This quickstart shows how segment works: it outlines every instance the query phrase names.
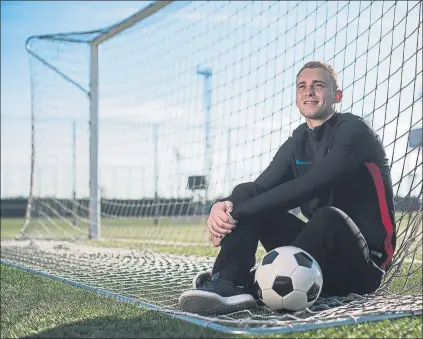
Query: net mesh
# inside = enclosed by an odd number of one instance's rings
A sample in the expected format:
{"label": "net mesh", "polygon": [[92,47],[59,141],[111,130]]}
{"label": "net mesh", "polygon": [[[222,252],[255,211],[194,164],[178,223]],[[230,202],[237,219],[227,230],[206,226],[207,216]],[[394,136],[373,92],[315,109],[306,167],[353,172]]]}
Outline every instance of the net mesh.
{"label": "net mesh", "polygon": [[[422,128],[422,35],[422,3],[417,1],[399,2],[382,1],[376,2],[309,1],[199,2],[174,2],[99,45],[99,181],[101,189],[101,238],[89,241],[89,82],[90,46],[77,34],[30,40],[33,120],[34,178],[30,196],[30,214],[21,231],[21,240],[2,239],[2,259],[47,271],[145,301],[178,312],[177,295],[191,285],[192,276],[200,270],[210,268],[218,251],[209,245],[205,232],[205,222],[210,205],[215,199],[228,195],[237,184],[255,179],[267,166],[279,147],[303,121],[295,105],[295,75],[304,63],[311,60],[325,60],[337,70],[344,96],[337,110],[363,116],[382,137],[391,166],[397,214],[398,244],[393,264],[378,292],[372,296],[318,300],[311,310],[288,314],[276,314],[265,308],[214,318],[222,322],[276,326],[281,324],[311,322],[361,314],[387,313],[404,310],[421,310],[422,277],[421,144],[413,146],[408,142],[410,131]],[[260,246],[256,258],[265,254]]]}

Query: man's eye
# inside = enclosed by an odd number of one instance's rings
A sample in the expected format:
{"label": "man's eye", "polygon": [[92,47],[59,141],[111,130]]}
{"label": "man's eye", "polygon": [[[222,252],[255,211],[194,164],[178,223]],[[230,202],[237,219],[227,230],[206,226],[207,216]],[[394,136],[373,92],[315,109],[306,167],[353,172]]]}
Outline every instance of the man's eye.
{"label": "man's eye", "polygon": [[321,88],[325,86],[322,84],[316,84],[316,87],[320,87]]}

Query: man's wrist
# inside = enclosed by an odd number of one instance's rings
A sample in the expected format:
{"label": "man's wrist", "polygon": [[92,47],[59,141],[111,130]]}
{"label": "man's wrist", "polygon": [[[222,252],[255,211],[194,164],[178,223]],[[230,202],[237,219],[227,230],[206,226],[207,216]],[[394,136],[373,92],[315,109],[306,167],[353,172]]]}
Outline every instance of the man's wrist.
{"label": "man's wrist", "polygon": [[230,198],[230,196],[222,199],[219,199],[213,202],[211,206],[210,205],[209,214],[211,210],[216,203],[220,202],[231,201]]}

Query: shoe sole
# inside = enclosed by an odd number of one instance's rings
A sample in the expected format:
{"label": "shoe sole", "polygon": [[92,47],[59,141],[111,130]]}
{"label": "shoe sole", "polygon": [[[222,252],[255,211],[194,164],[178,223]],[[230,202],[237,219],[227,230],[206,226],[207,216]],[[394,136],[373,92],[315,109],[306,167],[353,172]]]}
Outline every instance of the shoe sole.
{"label": "shoe sole", "polygon": [[215,313],[224,314],[243,310],[256,308],[257,306],[256,302],[252,295],[246,294],[229,297],[222,297],[214,293],[203,291],[194,290],[192,291],[185,292],[179,299],[180,306],[183,311],[191,313],[197,313],[206,314]]}

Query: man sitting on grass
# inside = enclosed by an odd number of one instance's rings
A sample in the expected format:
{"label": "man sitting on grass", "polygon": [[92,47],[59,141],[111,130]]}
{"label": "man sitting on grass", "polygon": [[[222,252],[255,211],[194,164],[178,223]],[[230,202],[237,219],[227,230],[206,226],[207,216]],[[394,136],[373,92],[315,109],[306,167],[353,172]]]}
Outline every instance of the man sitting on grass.
{"label": "man sitting on grass", "polygon": [[[214,246],[222,246],[210,273],[200,273],[197,280],[197,288],[184,292],[179,299],[182,310],[195,313],[214,312],[223,313],[256,307],[257,295],[253,285],[255,257],[259,240],[267,252],[281,246],[293,245],[311,254],[321,267],[323,278],[322,294],[333,296],[345,296],[350,293],[365,294],[375,291],[380,285],[383,274],[391,262],[396,244],[393,195],[389,164],[380,138],[362,119],[352,114],[335,112],[334,104],[339,103],[343,97],[334,70],[328,64],[313,61],[303,65],[296,78],[296,105],[306,120],[280,148],[267,168],[255,181],[236,186],[229,197],[213,204],[207,223],[209,239]],[[304,222],[287,211],[298,206],[309,222]]]}

